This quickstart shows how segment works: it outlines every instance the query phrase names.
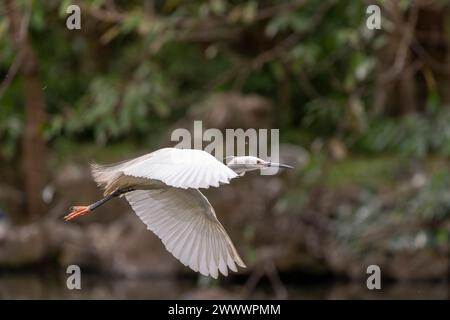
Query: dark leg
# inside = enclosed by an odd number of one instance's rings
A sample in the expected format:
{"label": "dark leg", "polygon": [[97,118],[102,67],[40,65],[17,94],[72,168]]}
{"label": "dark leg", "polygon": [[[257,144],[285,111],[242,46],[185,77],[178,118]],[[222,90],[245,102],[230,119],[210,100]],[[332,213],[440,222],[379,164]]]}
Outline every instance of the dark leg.
{"label": "dark leg", "polygon": [[71,212],[63,218],[67,221],[71,220],[89,213],[90,212],[96,209],[105,203],[109,201],[114,198],[131,191],[136,190],[131,188],[127,188],[125,189],[117,190],[100,200],[88,206],[79,206],[71,207]]}

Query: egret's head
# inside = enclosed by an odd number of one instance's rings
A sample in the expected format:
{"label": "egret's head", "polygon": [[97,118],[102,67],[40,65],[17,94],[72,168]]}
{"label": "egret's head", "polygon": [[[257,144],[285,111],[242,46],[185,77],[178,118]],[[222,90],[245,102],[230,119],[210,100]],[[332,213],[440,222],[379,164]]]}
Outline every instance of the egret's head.
{"label": "egret's head", "polygon": [[227,165],[228,167],[237,173],[240,174],[250,171],[268,168],[274,167],[279,168],[288,168],[292,169],[293,167],[291,166],[273,162],[263,160],[259,158],[251,156],[240,156],[236,157],[228,157],[227,160],[228,160]]}

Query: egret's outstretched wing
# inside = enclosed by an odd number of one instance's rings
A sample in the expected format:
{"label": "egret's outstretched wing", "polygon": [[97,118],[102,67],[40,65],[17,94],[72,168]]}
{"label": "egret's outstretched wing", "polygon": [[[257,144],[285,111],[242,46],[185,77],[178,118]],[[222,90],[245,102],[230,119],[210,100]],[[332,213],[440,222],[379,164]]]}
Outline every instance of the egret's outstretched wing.
{"label": "egret's outstretched wing", "polygon": [[94,177],[99,184],[106,185],[110,184],[115,179],[119,178],[121,174],[133,177],[151,179],[162,181],[166,185],[184,189],[191,188],[207,188],[211,186],[218,187],[220,183],[229,183],[230,179],[237,177],[236,173],[221,162],[205,151],[189,149],[164,148],[147,155],[113,166],[101,167],[103,166],[93,166],[93,173]]}
{"label": "egret's outstretched wing", "polygon": [[236,264],[242,267],[246,267],[225,230],[216,217],[214,210],[207,199],[199,190],[191,189],[169,188],[154,190],[140,190],[129,192],[125,196],[135,212],[146,225],[148,229],[154,232],[162,241],[167,249],[171,253],[185,265],[206,276],[218,277],[218,271],[226,276],[229,269],[237,271]]}

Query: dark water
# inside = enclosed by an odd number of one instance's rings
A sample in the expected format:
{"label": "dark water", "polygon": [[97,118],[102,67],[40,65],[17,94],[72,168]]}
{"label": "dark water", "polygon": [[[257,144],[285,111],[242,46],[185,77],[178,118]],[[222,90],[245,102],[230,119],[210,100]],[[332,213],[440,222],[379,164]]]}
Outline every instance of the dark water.
{"label": "dark water", "polygon": [[[207,284],[190,279],[166,278],[156,278],[134,279],[103,277],[92,275],[82,275],[82,290],[68,290],[66,284],[66,277],[56,277],[44,274],[18,273],[20,274],[0,274],[0,299],[241,299],[273,299],[278,297],[275,292],[269,284],[260,285],[251,292],[246,291],[245,285],[240,285],[212,283]],[[428,282],[394,283],[383,285],[381,290],[371,291],[366,288],[365,283],[351,282],[323,282],[305,285],[284,283],[288,299],[449,299],[450,284],[446,282]]]}

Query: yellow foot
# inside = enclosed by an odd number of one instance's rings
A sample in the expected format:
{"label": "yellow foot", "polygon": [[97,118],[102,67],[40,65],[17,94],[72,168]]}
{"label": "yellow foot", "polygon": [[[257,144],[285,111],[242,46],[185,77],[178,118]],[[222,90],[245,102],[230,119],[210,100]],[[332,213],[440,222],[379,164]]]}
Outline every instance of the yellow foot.
{"label": "yellow foot", "polygon": [[65,221],[73,220],[74,219],[87,214],[91,211],[90,210],[88,206],[76,206],[71,208],[71,212],[67,215],[64,217]]}

